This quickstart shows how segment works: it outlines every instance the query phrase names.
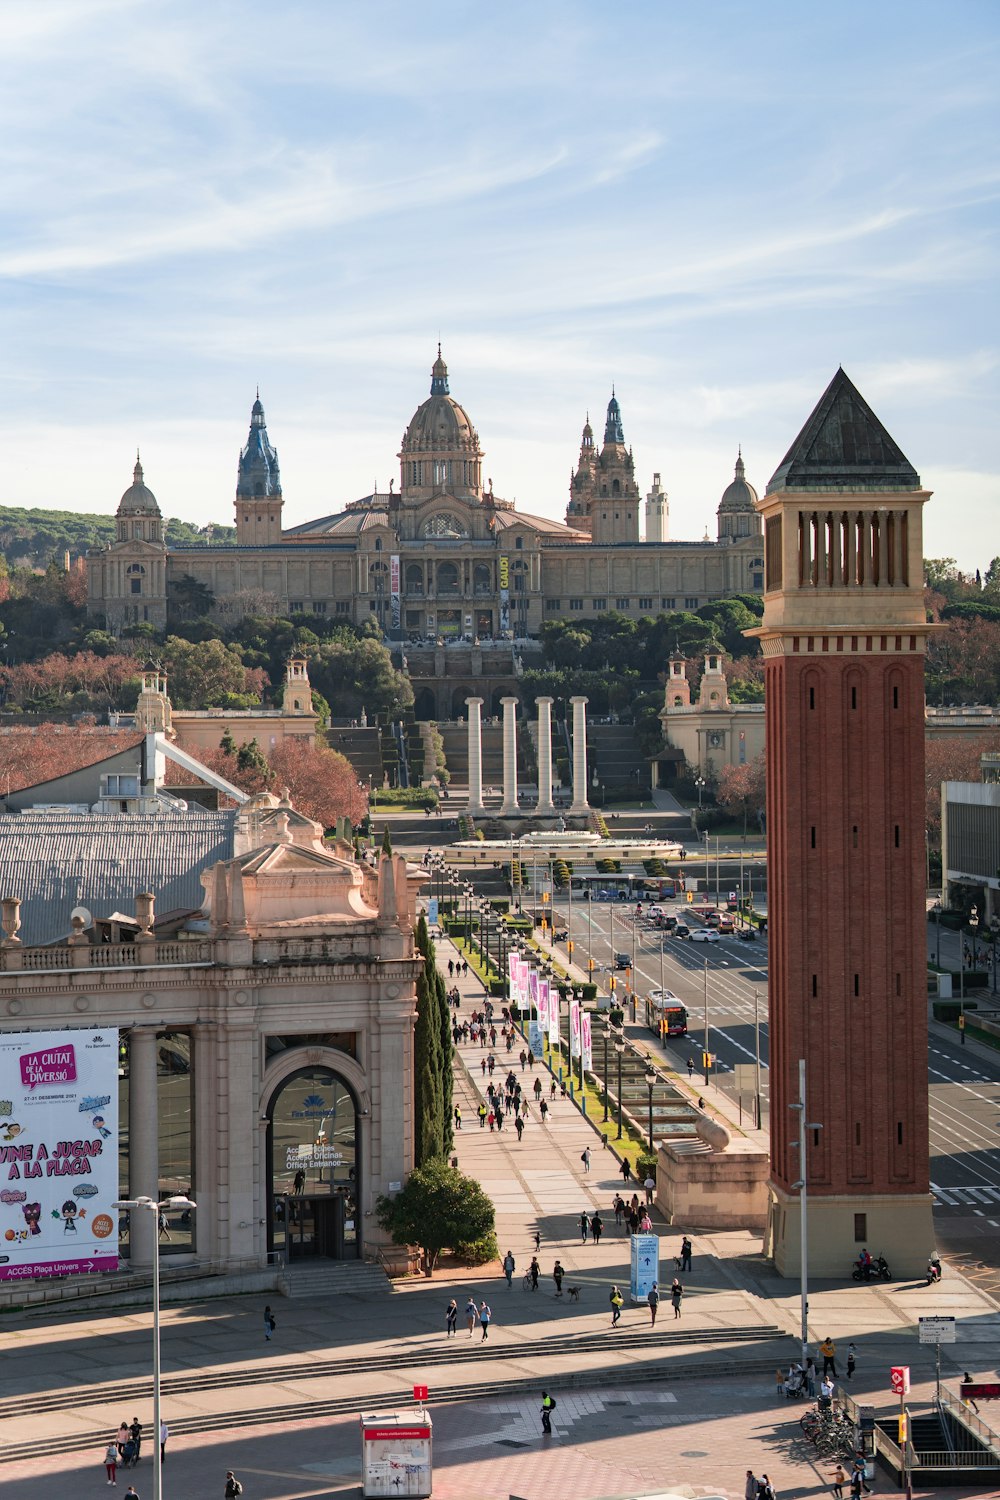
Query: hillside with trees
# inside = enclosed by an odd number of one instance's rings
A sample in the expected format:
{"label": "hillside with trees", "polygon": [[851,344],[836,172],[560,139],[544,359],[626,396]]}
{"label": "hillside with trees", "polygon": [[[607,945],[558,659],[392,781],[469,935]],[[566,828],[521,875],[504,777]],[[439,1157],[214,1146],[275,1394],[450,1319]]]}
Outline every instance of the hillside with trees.
{"label": "hillside with trees", "polygon": [[[104,546],[116,540],[115,516],[80,513],[70,511],[0,506],[0,551],[9,565],[45,569],[54,559],[60,563],[67,550],[73,559],[83,556],[89,548]],[[222,546],[235,544],[235,527],[210,524],[202,528],[174,518],[167,518],[164,524],[167,544],[176,546],[209,545]]]}

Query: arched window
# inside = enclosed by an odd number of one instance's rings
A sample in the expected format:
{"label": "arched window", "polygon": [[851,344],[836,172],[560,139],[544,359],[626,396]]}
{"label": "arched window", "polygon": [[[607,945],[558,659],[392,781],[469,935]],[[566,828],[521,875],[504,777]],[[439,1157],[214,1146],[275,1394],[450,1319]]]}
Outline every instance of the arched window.
{"label": "arched window", "polygon": [[438,565],[436,572],[436,582],[438,595],[455,595],[459,594],[459,574],[457,566],[449,561]]}
{"label": "arched window", "polygon": [[466,538],[467,532],[452,512],[443,512],[430,517],[423,526],[423,535],[427,537],[458,538]]}
{"label": "arched window", "polygon": [[307,1066],[286,1079],[272,1102],[269,1125],[270,1165],[268,1186],[275,1249],[283,1238],[288,1259],[357,1258],[359,1245],[358,1212],[360,1165],[359,1120],[356,1101],[347,1084],[333,1069]]}
{"label": "arched window", "polygon": [[375,538],[374,549],[377,553],[383,551],[383,543],[381,538]]}

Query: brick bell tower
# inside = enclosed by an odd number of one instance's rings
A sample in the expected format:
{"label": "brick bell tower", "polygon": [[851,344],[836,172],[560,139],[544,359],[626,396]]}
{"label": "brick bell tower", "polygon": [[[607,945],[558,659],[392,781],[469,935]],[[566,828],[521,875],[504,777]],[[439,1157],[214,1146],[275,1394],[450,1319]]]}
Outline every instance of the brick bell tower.
{"label": "brick bell tower", "polygon": [[770,964],[771,1176],[766,1250],[783,1276],[799,1273],[798,1112],[798,1063],[806,1060],[808,1121],[822,1124],[806,1138],[810,1273],[843,1276],[863,1246],[886,1255],[895,1276],[920,1272],[934,1245],[928,1175],[928,1106],[924,884],[924,653],[928,631],[923,600],[922,509],[929,497],[917,474],[843,371],[839,370],[756,506],[764,525],[766,570],[763,622],[755,631],[765,656]]}

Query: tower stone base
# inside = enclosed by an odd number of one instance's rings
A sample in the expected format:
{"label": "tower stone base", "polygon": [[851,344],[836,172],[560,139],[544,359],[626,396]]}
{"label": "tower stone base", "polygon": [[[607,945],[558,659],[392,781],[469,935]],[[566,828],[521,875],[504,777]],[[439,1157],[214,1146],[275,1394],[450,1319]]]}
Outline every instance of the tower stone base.
{"label": "tower stone base", "polygon": [[[808,1199],[809,1277],[845,1278],[863,1247],[874,1257],[885,1255],[895,1280],[925,1273],[927,1261],[935,1246],[930,1195],[856,1195],[828,1197],[810,1194]],[[800,1241],[799,1194],[788,1195],[771,1183],[764,1251],[782,1277],[798,1278],[800,1274]],[[855,1238],[856,1215],[865,1215],[864,1240]]]}

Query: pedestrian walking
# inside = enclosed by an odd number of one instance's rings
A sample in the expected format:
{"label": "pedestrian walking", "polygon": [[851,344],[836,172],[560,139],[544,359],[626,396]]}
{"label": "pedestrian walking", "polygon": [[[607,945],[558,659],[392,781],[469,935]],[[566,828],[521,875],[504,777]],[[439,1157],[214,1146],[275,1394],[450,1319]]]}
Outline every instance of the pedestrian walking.
{"label": "pedestrian walking", "polygon": [[537,1292],[538,1285],[540,1274],[540,1265],[536,1256],[532,1257],[528,1273],[530,1278],[532,1291]]}
{"label": "pedestrian walking", "polygon": [[484,1299],[479,1307],[479,1320],[482,1331],[482,1341],[488,1340],[488,1332],[492,1316],[491,1309]]}
{"label": "pedestrian walking", "polygon": [[536,1101],[536,1103],[540,1100],[542,1091],[542,1083],[540,1077],[536,1077],[534,1082],[533,1089]]}
{"label": "pedestrian walking", "polygon": [[556,1298],[562,1298],[562,1283],[565,1272],[558,1257],[554,1263],[553,1278],[556,1289]]}
{"label": "pedestrian walking", "polygon": [[126,1443],[130,1441],[130,1429],[128,1424],[123,1418],[117,1433],[117,1443],[120,1460],[123,1456]]}
{"label": "pedestrian walking", "polygon": [[481,1102],[478,1107],[478,1114],[480,1129],[484,1129],[486,1124],[487,1114],[488,1112],[485,1103]]}
{"label": "pedestrian walking", "polygon": [[824,1411],[830,1411],[832,1407],[832,1403],[835,1390],[834,1384],[826,1374],[822,1380],[820,1387],[819,1408]]}
{"label": "pedestrian walking", "polygon": [[613,1205],[616,1223],[617,1227],[621,1227],[622,1221],[622,1216],[624,1211],[625,1205],[620,1195],[616,1193]]}
{"label": "pedestrian walking", "polygon": [[516,1268],[515,1260],[512,1253],[509,1249],[503,1260],[503,1267],[507,1283],[509,1290],[512,1286],[512,1279],[514,1271]]}
{"label": "pedestrian walking", "polygon": [[651,1319],[651,1326],[655,1326],[659,1303],[659,1293],[657,1284],[654,1282],[647,1296],[647,1301],[650,1309]]}
{"label": "pedestrian walking", "polygon": [[807,1388],[807,1393],[810,1400],[816,1399],[816,1387],[817,1373],[814,1359],[810,1353],[807,1359],[805,1369],[805,1376]]}
{"label": "pedestrian walking", "polygon": [[853,1461],[851,1481],[852,1485],[852,1495],[859,1494],[863,1491],[866,1495],[872,1493],[871,1487],[868,1483],[867,1468],[865,1455],[858,1450]]}
{"label": "pedestrian walking", "polygon": [[675,1319],[680,1319],[681,1315],[681,1305],[683,1294],[683,1288],[677,1277],[672,1280],[671,1291],[671,1301]]}
{"label": "pedestrian walking", "polygon": [[160,1427],[160,1452],[161,1464],[165,1462],[165,1452],[166,1446],[169,1436],[169,1430],[168,1425],[165,1420],[161,1420]]}
{"label": "pedestrian walking", "polygon": [[839,1378],[835,1363],[836,1347],[832,1339],[828,1335],[819,1346],[819,1353],[823,1359],[822,1376],[832,1372],[834,1379]]}
{"label": "pedestrian walking", "polygon": [[518,1113],[515,1118],[515,1128],[518,1140],[520,1142],[522,1138],[524,1129],[524,1121]]}
{"label": "pedestrian walking", "polygon": [[551,1415],[556,1405],[555,1400],[543,1389],[541,1403],[541,1417],[543,1434],[551,1434]]}
{"label": "pedestrian walking", "polygon": [[758,1481],[752,1470],[748,1468],[746,1478],[744,1496],[744,1500],[756,1500],[758,1492]]}
{"label": "pedestrian walking", "polygon": [[448,969],[449,977],[453,978],[455,971],[455,965],[453,960],[449,959],[448,964]]}
{"label": "pedestrian walking", "polygon": [[471,1294],[466,1306],[465,1313],[467,1323],[469,1338],[472,1339],[474,1330],[478,1317],[478,1310],[474,1299]]}
{"label": "pedestrian walking", "polygon": [[591,1163],[591,1153],[588,1145],[581,1154],[581,1160],[584,1166],[584,1173],[589,1175]]}
{"label": "pedestrian walking", "polygon": [[767,1475],[762,1473],[758,1487],[758,1500],[776,1500],[775,1493]]}
{"label": "pedestrian walking", "polygon": [[845,1483],[847,1483],[847,1477],[843,1468],[842,1464],[838,1463],[833,1471],[832,1484],[832,1492],[836,1500],[843,1500],[843,1491]]}
{"label": "pedestrian walking", "polygon": [[557,1085],[555,1077],[553,1076],[550,1082],[550,1099],[554,1099],[556,1095]]}
{"label": "pedestrian walking", "polygon": [[689,1056],[687,1060],[687,1067],[689,1078],[693,1077],[694,1069],[694,1065],[693,1058]]}
{"label": "pedestrian walking", "polygon": [[648,1174],[643,1183],[647,1205],[652,1205],[656,1186],[655,1179]]}
{"label": "pedestrian walking", "polygon": [[628,1183],[631,1178],[631,1164],[627,1156],[622,1159],[620,1170],[624,1182]]}
{"label": "pedestrian walking", "polygon": [[595,1245],[599,1244],[603,1228],[603,1222],[598,1211],[596,1211],[591,1218],[590,1224],[591,1234]]}
{"label": "pedestrian walking", "polygon": [[116,1476],[119,1453],[117,1442],[113,1439],[108,1443],[104,1457],[108,1486],[116,1486]]}
{"label": "pedestrian walking", "polygon": [[134,1461],[137,1463],[141,1455],[141,1448],[143,1433],[143,1424],[139,1421],[138,1417],[134,1417],[130,1427],[130,1434],[133,1444]]}
{"label": "pedestrian walking", "polygon": [[541,1237],[539,1232],[536,1230],[534,1237],[534,1246],[536,1253],[540,1250]]}
{"label": "pedestrian walking", "polygon": [[270,1305],[265,1306],[263,1317],[265,1341],[270,1341],[273,1333],[276,1327],[276,1321],[273,1315]]}
{"label": "pedestrian walking", "polygon": [[238,1500],[238,1498],[243,1492],[243,1487],[241,1483],[235,1476],[234,1471],[227,1471],[226,1478],[224,1495],[226,1500]]}
{"label": "pedestrian walking", "polygon": [[549,1111],[549,1106],[546,1100],[543,1098],[540,1103],[540,1113],[543,1124],[547,1123],[547,1119]]}
{"label": "pedestrian walking", "polygon": [[446,1337],[457,1336],[458,1307],[456,1299],[452,1298],[449,1302],[446,1309]]}
{"label": "pedestrian walking", "polygon": [[845,1379],[849,1381],[854,1375],[856,1368],[856,1352],[854,1343],[849,1343],[848,1348],[846,1364]]}
{"label": "pedestrian walking", "polygon": [[613,1285],[611,1290],[609,1298],[612,1309],[612,1315],[611,1326],[616,1327],[619,1323],[623,1301],[622,1293],[617,1285]]}
{"label": "pedestrian walking", "polygon": [[124,1500],[139,1500],[139,1496],[133,1484],[130,1484],[125,1494]]}
{"label": "pedestrian walking", "polygon": [[454,1117],[454,1122],[456,1131],[461,1131],[462,1127],[462,1116],[460,1107],[456,1104],[453,1111]]}
{"label": "pedestrian walking", "polygon": [[688,1273],[692,1273],[692,1242],[686,1234],[682,1239],[680,1255],[680,1271]]}
{"label": "pedestrian walking", "polygon": [[589,1217],[588,1213],[585,1209],[580,1216],[580,1228],[582,1243],[587,1243],[589,1225]]}

